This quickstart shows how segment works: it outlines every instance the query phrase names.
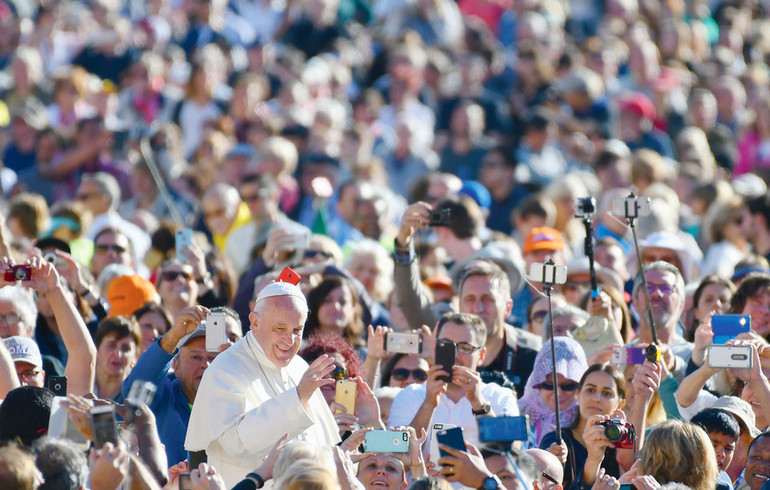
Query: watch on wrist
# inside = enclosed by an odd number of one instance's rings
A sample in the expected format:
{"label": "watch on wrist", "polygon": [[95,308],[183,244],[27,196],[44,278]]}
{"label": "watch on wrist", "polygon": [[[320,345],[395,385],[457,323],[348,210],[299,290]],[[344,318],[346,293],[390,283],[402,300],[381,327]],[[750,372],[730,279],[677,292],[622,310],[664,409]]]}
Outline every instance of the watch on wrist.
{"label": "watch on wrist", "polygon": [[502,488],[502,486],[496,476],[492,476],[485,478],[478,490],[493,490],[497,489]]}
{"label": "watch on wrist", "polygon": [[472,410],[473,415],[478,416],[484,415],[488,415],[491,411],[491,407],[489,403],[485,402],[479,410]]}

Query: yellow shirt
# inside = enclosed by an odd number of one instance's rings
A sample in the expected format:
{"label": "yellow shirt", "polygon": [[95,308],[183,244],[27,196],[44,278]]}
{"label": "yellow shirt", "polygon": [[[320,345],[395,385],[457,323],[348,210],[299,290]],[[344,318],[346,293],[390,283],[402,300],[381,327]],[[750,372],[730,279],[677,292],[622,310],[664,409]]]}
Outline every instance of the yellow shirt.
{"label": "yellow shirt", "polygon": [[213,242],[222,253],[224,253],[227,237],[232,231],[249,222],[252,218],[247,205],[243,202],[241,202],[235,218],[231,226],[225,235],[213,235]]}

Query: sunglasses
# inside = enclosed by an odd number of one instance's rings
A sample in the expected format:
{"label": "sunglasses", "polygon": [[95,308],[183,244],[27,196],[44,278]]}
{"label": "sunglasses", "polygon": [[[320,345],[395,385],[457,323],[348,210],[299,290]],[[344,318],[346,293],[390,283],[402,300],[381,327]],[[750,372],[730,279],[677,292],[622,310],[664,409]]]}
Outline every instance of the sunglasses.
{"label": "sunglasses", "polygon": [[160,276],[163,281],[173,282],[181,276],[184,280],[189,281],[192,279],[192,275],[184,271],[164,271]]}
{"label": "sunglasses", "polygon": [[340,366],[335,366],[334,370],[328,375],[332,379],[339,380],[337,381],[346,380],[348,377],[348,373],[347,371],[344,367]]}
{"label": "sunglasses", "polygon": [[124,254],[127,250],[126,248],[118,245],[95,245],[95,252],[100,253],[105,253],[109,251],[114,252],[118,254]]}
{"label": "sunglasses", "polygon": [[425,370],[421,369],[416,369],[412,370],[404,368],[397,368],[392,370],[391,374],[391,378],[397,381],[402,381],[407,380],[410,376],[414,379],[419,382],[423,382],[427,380],[428,374]]}
{"label": "sunglasses", "polygon": [[329,253],[324,251],[308,250],[304,253],[305,258],[315,258],[316,256],[320,256],[327,259],[332,258],[332,254]]}
{"label": "sunglasses", "polygon": [[[569,392],[578,390],[578,383],[566,383],[559,385],[560,392],[561,391]],[[539,385],[540,389],[543,389],[549,391],[553,391],[555,385],[544,382]]]}

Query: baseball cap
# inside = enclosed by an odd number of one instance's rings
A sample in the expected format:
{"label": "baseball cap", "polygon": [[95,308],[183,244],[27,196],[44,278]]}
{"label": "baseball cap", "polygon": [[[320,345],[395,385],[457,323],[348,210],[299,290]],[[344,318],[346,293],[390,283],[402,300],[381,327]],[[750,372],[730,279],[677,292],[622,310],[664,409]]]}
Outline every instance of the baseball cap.
{"label": "baseball cap", "polygon": [[722,396],[712,406],[712,408],[720,408],[730,413],[737,418],[739,423],[748,429],[752,438],[756,438],[760,434],[760,430],[757,429],[755,415],[749,403],[735,396]]}
{"label": "baseball cap", "polygon": [[157,296],[157,292],[152,283],[138,275],[135,274],[131,275],[125,275],[117,277],[111,281],[108,288],[107,299],[110,305],[110,310],[107,316],[127,316],[133,314],[136,310],[149,301],[153,301]]}
{"label": "baseball cap", "polygon": [[6,346],[9,351],[14,362],[27,362],[39,368],[43,368],[43,360],[37,343],[31,338],[17,336],[13,336],[3,340]]}
{"label": "baseball cap", "polygon": [[196,338],[205,336],[206,329],[205,325],[199,325],[194,331],[180,339],[176,347],[177,350],[181,349],[184,346],[190,341]]}
{"label": "baseball cap", "polygon": [[487,189],[479,181],[465,181],[458,194],[467,196],[471,198],[483,209],[489,209],[491,202],[491,195]]}
{"label": "baseball cap", "polygon": [[643,117],[651,120],[655,119],[656,114],[656,110],[652,101],[647,96],[642,93],[634,93],[624,97],[619,100],[619,106],[622,111],[631,111]]}
{"label": "baseball cap", "polygon": [[525,254],[540,250],[548,250],[559,251],[564,250],[565,246],[564,240],[560,232],[554,228],[546,227],[536,227],[538,228],[533,228],[526,240],[522,252]]}

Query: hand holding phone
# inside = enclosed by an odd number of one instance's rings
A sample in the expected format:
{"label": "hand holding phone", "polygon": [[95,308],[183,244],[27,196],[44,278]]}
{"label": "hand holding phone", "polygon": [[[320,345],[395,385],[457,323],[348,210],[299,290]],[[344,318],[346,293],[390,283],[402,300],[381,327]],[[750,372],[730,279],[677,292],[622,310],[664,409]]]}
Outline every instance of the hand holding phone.
{"label": "hand holding phone", "polygon": [[[464,440],[462,427],[456,427],[452,428],[439,430],[436,434],[436,437],[439,444],[443,444],[459,451],[467,451]],[[439,447],[441,457],[450,456],[450,454]]]}
{"label": "hand holding phone", "polygon": [[114,405],[99,405],[90,409],[91,423],[94,445],[98,450],[108,442],[114,445],[118,445],[118,438],[117,423]]}
{"label": "hand holding phone", "polygon": [[448,382],[452,382],[453,365],[454,367],[456,356],[456,345],[453,341],[445,339],[438,339],[436,342],[435,364],[441,366],[442,370],[448,373],[448,375],[440,375],[437,379]]}
{"label": "hand holding phone", "polygon": [[206,320],[205,341],[207,353],[208,352],[218,353],[222,345],[228,342],[226,331],[226,313],[222,311],[217,311],[208,313]]}
{"label": "hand holding phone", "polygon": [[345,407],[347,413],[355,416],[356,398],[357,386],[355,381],[347,380],[338,380],[336,384],[335,393],[335,402]]}
{"label": "hand holding phone", "polygon": [[189,227],[176,231],[175,236],[175,244],[177,259],[181,262],[187,262],[187,259],[184,253],[185,250],[192,245],[192,231]]}
{"label": "hand holding phone", "polygon": [[364,443],[364,452],[408,453],[409,445],[409,434],[407,431],[387,430],[376,430],[365,433]]}

